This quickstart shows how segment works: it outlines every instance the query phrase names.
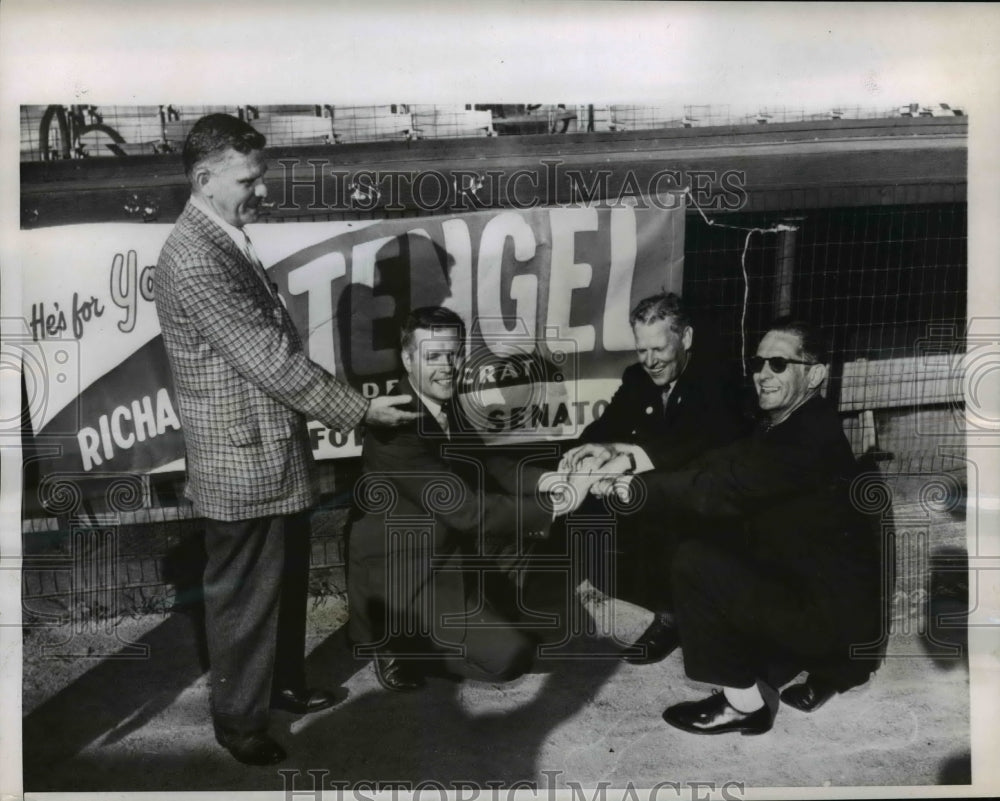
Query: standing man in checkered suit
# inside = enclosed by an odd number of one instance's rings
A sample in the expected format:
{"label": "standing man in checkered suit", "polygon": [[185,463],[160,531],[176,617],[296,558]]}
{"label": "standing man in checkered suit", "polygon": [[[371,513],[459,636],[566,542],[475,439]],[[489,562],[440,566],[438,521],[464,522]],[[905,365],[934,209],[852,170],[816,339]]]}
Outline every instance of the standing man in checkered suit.
{"label": "standing man in checkered suit", "polygon": [[407,396],[367,400],[310,360],[243,227],[257,220],[266,194],[264,137],[251,126],[226,114],[211,114],[196,121],[184,144],[183,159],[192,194],[161,252],[155,275],[154,292],[163,339],[169,357],[186,445],[187,475],[186,495],[206,522],[207,563],[204,576],[206,629],[211,670],[212,715],[217,740],[241,763],[270,764],[283,760],[286,752],[266,733],[270,708],[302,714],[327,708],[337,701],[332,693],[305,687],[304,648],[309,552],[309,521],[304,513],[317,501],[306,419],[316,419],[345,432],[359,424],[394,425],[411,421],[417,415],[396,408],[411,401]]}

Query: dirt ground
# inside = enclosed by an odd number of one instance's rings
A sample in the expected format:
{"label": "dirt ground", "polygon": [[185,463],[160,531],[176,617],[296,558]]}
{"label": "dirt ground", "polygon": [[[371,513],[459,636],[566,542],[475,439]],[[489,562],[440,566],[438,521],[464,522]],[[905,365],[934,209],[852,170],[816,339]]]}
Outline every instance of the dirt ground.
{"label": "dirt ground", "polygon": [[[552,641],[533,672],[507,685],[433,678],[421,692],[390,694],[379,688],[369,663],[354,659],[344,639],[345,601],[336,595],[316,599],[309,617],[308,672],[312,684],[342,689],[343,700],[331,709],[302,718],[275,712],[271,730],[291,754],[285,763],[264,769],[239,765],[214,742],[208,711],[208,686],[196,615],[177,612],[127,617],[79,633],[68,626],[30,630],[24,641],[23,716],[25,791],[134,791],[273,790],[307,790],[404,782],[411,789],[432,781],[454,790],[463,782],[494,789],[525,781],[539,788],[652,787],[661,782],[712,782],[718,791],[728,783],[733,794],[759,787],[848,787],[959,784],[970,782],[969,675],[962,630],[928,626],[928,613],[965,610],[961,589],[921,572],[928,561],[911,549],[897,555],[901,571],[893,606],[894,627],[884,665],[868,684],[841,695],[811,716],[782,706],[772,732],[760,737],[697,737],[670,728],[659,717],[666,705],[707,695],[709,688],[686,678],[679,650],[658,665],[632,666],[618,660],[617,650],[640,633],[651,617],[647,611],[588,592],[572,602],[567,622],[579,632],[562,644]],[[912,521],[914,508],[922,509],[933,553],[959,554],[965,545],[965,523],[952,504],[933,508],[897,492],[895,515]],[[533,608],[545,612],[543,596]]]}

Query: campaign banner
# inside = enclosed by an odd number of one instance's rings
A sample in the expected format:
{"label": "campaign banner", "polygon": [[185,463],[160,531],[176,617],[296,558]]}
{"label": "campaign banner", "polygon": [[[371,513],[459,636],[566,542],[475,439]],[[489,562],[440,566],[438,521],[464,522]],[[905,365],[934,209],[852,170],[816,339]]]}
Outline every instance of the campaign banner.
{"label": "campaign banner", "polygon": [[[625,366],[636,359],[627,314],[639,299],[662,290],[681,292],[685,211],[678,201],[675,208],[575,207],[493,210],[454,215],[370,221],[257,224],[246,228],[313,361],[371,398],[391,391],[400,375],[397,326],[410,308],[441,304],[458,312],[469,325],[467,357],[458,379],[460,398],[471,420],[490,441],[515,441],[529,437],[560,438],[575,436],[605,408]],[[183,466],[183,432],[155,310],[152,281],[158,254],[172,226],[153,224],[89,224],[21,231],[24,331],[21,352],[35,441],[51,446],[50,469],[90,473],[175,469]],[[317,459],[359,455],[360,432],[339,433],[312,421],[309,426]]]}

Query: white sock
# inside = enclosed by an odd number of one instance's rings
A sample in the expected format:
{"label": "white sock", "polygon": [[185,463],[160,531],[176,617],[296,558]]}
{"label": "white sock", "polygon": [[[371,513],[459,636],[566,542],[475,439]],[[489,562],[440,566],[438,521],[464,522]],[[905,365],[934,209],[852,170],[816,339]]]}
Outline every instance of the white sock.
{"label": "white sock", "polygon": [[750,713],[759,709],[766,704],[756,685],[746,688],[738,688],[724,687],[724,694],[729,704],[738,711],[744,713]]}

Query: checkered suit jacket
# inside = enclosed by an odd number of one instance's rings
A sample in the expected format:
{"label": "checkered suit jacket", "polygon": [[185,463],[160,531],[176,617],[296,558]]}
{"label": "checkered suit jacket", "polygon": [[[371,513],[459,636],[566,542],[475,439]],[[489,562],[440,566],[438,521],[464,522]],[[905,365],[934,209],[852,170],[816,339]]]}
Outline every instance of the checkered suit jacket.
{"label": "checkered suit jacket", "polygon": [[294,513],[315,503],[314,472],[305,419],[317,419],[334,428],[348,430],[363,420],[368,401],[308,359],[286,310],[230,236],[189,201],[161,251],[154,279],[154,296],[164,342],[170,362],[186,447],[187,469],[186,495],[201,516],[227,521]]}

